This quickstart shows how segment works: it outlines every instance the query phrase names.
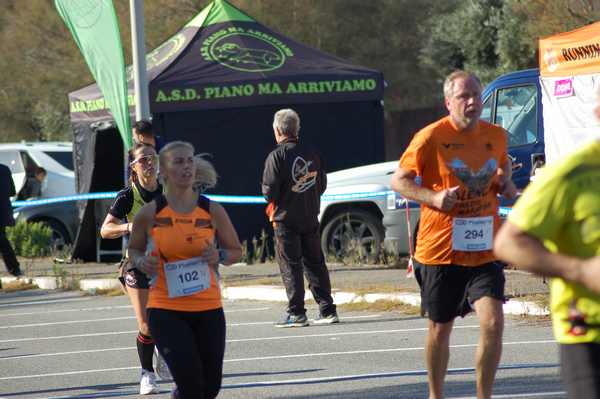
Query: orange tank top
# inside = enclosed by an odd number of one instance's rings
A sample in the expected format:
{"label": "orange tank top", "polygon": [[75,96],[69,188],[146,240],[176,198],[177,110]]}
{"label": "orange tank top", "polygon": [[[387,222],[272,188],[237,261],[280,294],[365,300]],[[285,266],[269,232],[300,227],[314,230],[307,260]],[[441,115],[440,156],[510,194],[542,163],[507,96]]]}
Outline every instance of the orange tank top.
{"label": "orange tank top", "polygon": [[181,311],[203,311],[217,309],[222,307],[220,288],[214,271],[210,268],[210,288],[190,295],[171,298],[169,296],[164,268],[164,263],[179,261],[201,256],[204,250],[214,242],[215,233],[210,214],[210,202],[205,196],[199,196],[198,205],[191,213],[181,214],[174,211],[168,204],[165,196],[161,196],[156,199],[156,210],[155,223],[151,231],[151,236],[154,241],[154,248],[153,255],[159,256],[159,273],[155,285],[150,289],[147,307]]}

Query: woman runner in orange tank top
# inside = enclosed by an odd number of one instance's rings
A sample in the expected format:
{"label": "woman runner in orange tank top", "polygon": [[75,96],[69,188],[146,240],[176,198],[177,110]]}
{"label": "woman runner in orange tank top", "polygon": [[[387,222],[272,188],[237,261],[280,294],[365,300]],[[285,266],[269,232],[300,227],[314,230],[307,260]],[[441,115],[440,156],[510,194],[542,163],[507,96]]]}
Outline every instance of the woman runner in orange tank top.
{"label": "woman runner in orange tank top", "polygon": [[[212,202],[194,190],[196,170],[193,145],[178,141],[167,144],[160,152],[160,173],[164,183],[166,195],[160,197],[143,207],[135,217],[129,247],[129,255],[136,268],[151,276],[154,282],[150,290],[148,309],[148,319],[151,332],[161,353],[168,365],[177,386],[172,397],[188,399],[216,398],[221,386],[223,361],[225,346],[225,323],[218,280],[216,271],[219,264],[229,265],[240,259],[242,252],[238,236],[225,210],[220,204]],[[205,168],[213,168],[208,162],[204,161]],[[149,255],[144,255],[147,249],[152,251]]]}

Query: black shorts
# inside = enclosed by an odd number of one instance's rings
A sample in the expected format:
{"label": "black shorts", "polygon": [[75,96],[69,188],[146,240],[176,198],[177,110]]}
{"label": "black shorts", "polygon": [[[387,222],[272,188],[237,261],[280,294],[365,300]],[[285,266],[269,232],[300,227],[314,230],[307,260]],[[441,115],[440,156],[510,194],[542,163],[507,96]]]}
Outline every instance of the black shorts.
{"label": "black shorts", "polygon": [[150,279],[143,273],[137,269],[133,269],[127,270],[128,260],[122,260],[119,266],[119,275],[118,279],[124,287],[128,287],[136,289],[149,289],[150,287],[149,283]]}
{"label": "black shorts", "polygon": [[566,386],[569,399],[578,398],[600,398],[600,344],[590,343],[584,343],[580,344],[560,344],[561,368],[561,377],[565,386]]}
{"label": "black shorts", "polygon": [[428,315],[429,319],[435,322],[444,323],[451,321],[458,316],[463,317],[474,309],[472,305],[479,299],[486,296],[505,301],[504,293],[505,279],[503,265],[493,262],[474,267],[470,267],[454,265],[425,265],[414,260],[415,277],[421,289],[421,312],[422,316]]}

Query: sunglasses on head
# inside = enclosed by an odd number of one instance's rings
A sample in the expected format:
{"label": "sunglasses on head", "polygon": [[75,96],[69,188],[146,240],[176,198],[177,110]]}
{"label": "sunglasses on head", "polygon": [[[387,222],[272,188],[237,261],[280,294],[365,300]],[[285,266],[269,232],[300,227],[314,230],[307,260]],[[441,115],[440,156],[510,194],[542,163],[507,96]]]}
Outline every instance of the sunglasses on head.
{"label": "sunglasses on head", "polygon": [[156,156],[154,155],[147,155],[142,157],[141,157],[131,162],[131,165],[134,165],[135,163],[139,163],[143,165],[147,165],[152,164],[156,162]]}

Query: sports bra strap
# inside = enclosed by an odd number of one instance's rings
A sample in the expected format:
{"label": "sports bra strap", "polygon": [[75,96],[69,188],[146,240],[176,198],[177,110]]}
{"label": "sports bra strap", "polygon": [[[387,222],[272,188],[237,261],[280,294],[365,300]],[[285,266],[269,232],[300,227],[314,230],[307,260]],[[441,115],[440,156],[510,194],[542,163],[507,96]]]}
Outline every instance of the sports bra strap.
{"label": "sports bra strap", "polygon": [[199,195],[198,200],[198,207],[202,208],[204,210],[208,213],[210,213],[210,200],[206,197],[203,195]]}
{"label": "sports bra strap", "polygon": [[[161,195],[155,198],[156,206],[156,215],[168,205],[166,197],[163,193]],[[200,194],[196,205],[204,210],[208,213],[210,213],[210,200],[206,197]]]}
{"label": "sports bra strap", "polygon": [[167,200],[164,194],[161,194],[157,197],[156,197],[154,201],[156,202],[156,209],[155,214],[157,214],[163,209],[167,206]]}

